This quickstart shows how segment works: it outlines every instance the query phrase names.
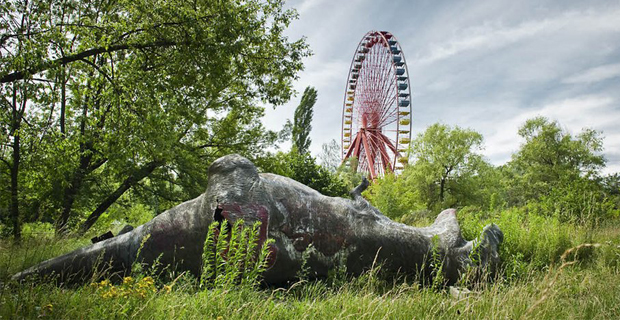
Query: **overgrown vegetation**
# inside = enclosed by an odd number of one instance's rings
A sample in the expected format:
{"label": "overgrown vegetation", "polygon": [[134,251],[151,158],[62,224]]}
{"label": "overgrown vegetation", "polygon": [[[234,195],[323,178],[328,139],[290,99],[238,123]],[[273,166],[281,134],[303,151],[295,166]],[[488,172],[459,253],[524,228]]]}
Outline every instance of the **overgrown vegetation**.
{"label": "overgrown vegetation", "polygon": [[507,164],[496,167],[488,163],[479,152],[482,146],[482,136],[474,131],[440,124],[432,125],[412,142],[411,162],[397,178],[391,175],[378,179],[365,194],[379,209],[391,218],[406,221],[409,215],[418,215],[425,210],[436,212],[449,207],[475,207],[478,211],[495,213],[504,209],[517,208],[533,212],[541,216],[558,218],[561,222],[581,224],[595,224],[608,219],[617,218],[620,212],[617,184],[618,174],[605,176],[600,172],[604,168],[605,160],[601,153],[602,139],[599,132],[587,129],[574,136],[562,129],[559,123],[540,117],[527,121],[519,130],[519,135],[524,139],[524,143]]}
{"label": "overgrown vegetation", "polygon": [[[619,318],[620,312],[617,303],[620,285],[620,232],[618,228],[618,175],[600,176],[603,158],[598,152],[599,138],[592,132],[574,137],[559,129],[559,124],[542,118],[526,122],[522,130],[526,141],[508,164],[494,168],[471,148],[477,144],[465,143],[462,157],[447,159],[453,163],[452,170],[446,170],[441,154],[419,160],[413,147],[412,162],[400,176],[388,175],[375,181],[367,194],[372,203],[393,219],[416,226],[428,226],[442,207],[457,206],[463,236],[467,239],[476,238],[486,223],[497,223],[504,233],[504,241],[500,248],[501,265],[496,278],[481,282],[479,275],[464,274],[456,289],[444,287],[441,273],[433,271],[431,279],[401,278],[383,278],[379,265],[356,279],[348,277],[344,268],[334,268],[327,279],[309,280],[300,273],[300,281],[285,288],[271,288],[258,285],[267,252],[264,245],[256,261],[256,226],[241,229],[242,221],[231,227],[212,225],[205,243],[203,276],[198,280],[185,273],[164,277],[171,280],[167,282],[137,267],[137,273],[119,283],[104,279],[80,288],[60,288],[44,283],[33,283],[23,286],[8,282],[9,275],[33,264],[84,245],[88,241],[55,237],[52,223],[24,223],[22,243],[14,243],[8,238],[1,241],[0,260],[0,314],[5,317],[92,318],[111,317],[160,318],[166,317],[287,318],[331,318],[349,316],[371,319],[379,317],[396,318],[522,318],[542,319],[571,318]],[[258,162],[263,169],[295,178],[326,193],[341,195],[358,182],[359,175],[355,173],[355,159],[334,171],[319,166],[309,154],[289,152],[263,157]],[[130,204],[127,211],[111,211],[101,218],[109,223],[118,219],[143,219],[148,210]],[[434,138],[455,129],[437,124],[431,128],[436,134],[419,136],[431,151]],[[431,262],[435,270],[441,269],[441,260]],[[230,237],[215,237],[230,232]],[[111,224],[119,229],[123,224]]]}
{"label": "overgrown vegetation", "polygon": [[[528,120],[518,131],[524,142],[505,165],[493,166],[481,155],[483,136],[472,130],[435,123],[411,142],[410,162],[398,177],[391,173],[375,181],[364,195],[389,218],[411,225],[428,226],[442,209],[456,206],[464,238],[477,238],[484,225],[496,222],[505,234],[500,253],[502,263],[495,279],[481,282],[465,274],[454,294],[443,285],[440,259],[432,260],[432,279],[383,279],[380,265],[356,278],[350,278],[342,267],[331,270],[329,278],[309,281],[302,271],[300,281],[285,288],[261,287],[260,274],[267,267],[268,243],[260,244],[257,237],[257,225],[243,227],[243,222],[211,226],[204,245],[202,276],[197,279],[184,272],[161,278],[150,269],[135,264],[132,275],[121,279],[93,279],[89,286],[59,287],[45,282],[22,284],[9,282],[10,275],[41,261],[89,244],[88,237],[111,229],[115,234],[126,224],[141,225],[158,213],[205,191],[208,165],[219,156],[235,152],[252,159],[262,171],[287,176],[330,196],[344,196],[361,181],[355,158],[340,166],[341,147],[335,140],[323,146],[322,166],[309,153],[311,124],[317,92],[309,86],[304,93],[292,123],[279,132],[266,131],[260,122],[264,104],[281,105],[292,97],[292,82],[309,52],[304,40],[289,41],[283,33],[297,13],[285,9],[282,0],[218,1],[200,0],[40,1],[8,0],[0,5],[0,181],[0,318],[241,318],[363,318],[521,318],[544,319],[571,318],[620,319],[620,228],[620,174],[603,175],[602,133],[586,129],[576,135],[566,131],[558,122],[540,117]],[[272,153],[265,151],[276,142],[292,138],[291,151]]]}

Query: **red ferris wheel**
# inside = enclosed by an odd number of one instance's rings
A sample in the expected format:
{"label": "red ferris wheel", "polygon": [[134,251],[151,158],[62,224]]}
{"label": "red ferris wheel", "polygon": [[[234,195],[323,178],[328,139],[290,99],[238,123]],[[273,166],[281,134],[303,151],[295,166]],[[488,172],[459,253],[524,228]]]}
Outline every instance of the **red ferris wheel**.
{"label": "red ferris wheel", "polygon": [[411,140],[411,110],[409,76],[403,52],[396,38],[388,31],[371,31],[366,34],[359,43],[355,51],[348,76],[344,99],[341,140],[343,151],[343,161],[353,156],[358,159],[357,171],[367,173],[372,180],[389,172],[399,172],[407,161],[405,153]]}

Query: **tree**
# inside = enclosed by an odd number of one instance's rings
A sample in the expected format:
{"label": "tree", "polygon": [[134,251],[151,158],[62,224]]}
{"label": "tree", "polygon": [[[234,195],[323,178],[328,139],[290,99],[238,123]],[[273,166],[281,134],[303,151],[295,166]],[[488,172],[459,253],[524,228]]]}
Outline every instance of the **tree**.
{"label": "tree", "polygon": [[510,201],[511,205],[523,205],[529,202],[539,203],[544,211],[550,214],[557,214],[564,219],[588,219],[606,214],[609,205],[606,198],[603,186],[599,183],[600,177],[600,169],[604,168],[605,160],[600,153],[602,149],[602,140],[599,133],[590,129],[585,129],[575,136],[562,129],[559,123],[543,117],[538,117],[528,120],[519,130],[519,134],[525,141],[514,155],[508,165],[507,187],[512,190]]}
{"label": "tree", "polygon": [[309,149],[311,142],[309,135],[312,128],[311,124],[313,115],[313,109],[317,96],[317,90],[309,86],[304,91],[300,104],[295,110],[293,127],[292,132],[293,146],[299,153],[307,153]]}
{"label": "tree", "polygon": [[[61,231],[71,224],[82,222],[82,230],[87,230],[107,208],[126,192],[148,180],[150,186],[171,183],[182,188],[185,200],[203,190],[206,179],[205,169],[211,160],[226,152],[253,153],[274,142],[276,134],[265,130],[258,120],[264,112],[257,102],[279,105],[290,99],[291,83],[302,66],[301,59],[309,53],[304,41],[289,42],[282,33],[296,14],[282,8],[284,2],[277,0],[236,2],[199,0],[190,2],[178,0],[154,3],[150,1],[87,1],[61,0],[50,2],[15,0],[1,4],[2,16],[0,23],[7,32],[0,37],[0,91],[3,98],[2,117],[2,132],[8,132],[14,139],[1,141],[2,161],[13,179],[11,193],[36,194],[39,204],[31,207],[48,208]],[[20,204],[20,196],[1,197],[11,199],[11,208]],[[11,112],[12,106],[24,106],[24,111]],[[16,88],[24,88],[24,94],[12,95]],[[20,149],[22,141],[29,141],[28,149]],[[42,161],[14,161],[25,157]],[[17,103],[11,104],[13,95],[17,97]],[[18,215],[24,216],[23,210],[17,209]]]}
{"label": "tree", "polygon": [[519,134],[525,141],[521,146],[518,152],[514,154],[510,163],[511,167],[521,179],[524,187],[522,194],[527,199],[535,199],[546,194],[555,186],[562,182],[581,177],[590,178],[597,176],[599,171],[605,164],[604,157],[599,154],[602,150],[602,140],[596,131],[589,129],[585,129],[575,137],[561,128],[559,123],[543,117],[537,117],[527,121],[519,130]]}
{"label": "tree", "polygon": [[[475,175],[480,165],[484,162],[481,155],[475,152],[482,148],[483,138],[481,134],[469,129],[463,129],[457,126],[453,128],[447,125],[439,124],[432,124],[412,142],[412,156],[415,163],[404,170],[410,172],[411,178],[418,186],[425,195],[428,206],[431,207],[435,204],[444,202],[448,193],[453,196],[464,191],[463,186],[459,186],[459,182],[468,177]],[[450,203],[459,202],[454,199]]]}
{"label": "tree", "polygon": [[322,153],[318,157],[321,161],[321,165],[328,169],[331,172],[335,172],[342,163],[342,157],[341,146],[337,143],[335,139],[332,139],[331,141],[322,145]]}
{"label": "tree", "polygon": [[[308,150],[311,142],[309,135],[312,129],[311,124],[313,113],[313,107],[316,100],[317,90],[311,87],[307,87],[304,92],[300,104],[295,110],[294,121],[292,125],[292,148],[288,153],[280,152],[274,154],[270,154],[256,160],[255,162],[263,172],[273,173],[291,178],[316,190],[323,194],[331,196],[347,196],[349,190],[344,182],[336,174],[325,167],[317,164],[315,158],[311,156]],[[282,137],[287,135],[291,126],[288,120],[282,132]]]}
{"label": "tree", "polygon": [[390,172],[374,181],[366,192],[365,195],[371,203],[387,216],[396,220],[411,213],[425,209],[426,205],[423,200],[419,188],[412,187],[412,181],[401,175],[397,177],[395,174]]}
{"label": "tree", "polygon": [[366,194],[370,201],[389,216],[394,219],[426,209],[437,210],[458,205],[486,205],[489,201],[482,197],[483,193],[479,183],[488,177],[491,166],[485,162],[480,154],[475,152],[482,147],[482,135],[472,130],[440,124],[433,124],[413,140],[411,152],[412,163],[406,166],[400,176],[388,175],[378,179],[370,187]]}
{"label": "tree", "polygon": [[262,172],[272,173],[288,177],[312,188],[325,195],[331,196],[348,197],[348,191],[350,190],[345,183],[339,178],[337,174],[332,173],[321,165],[316,164],[316,160],[308,153],[301,153],[293,151],[287,153],[279,152],[277,154],[264,157],[255,161]]}

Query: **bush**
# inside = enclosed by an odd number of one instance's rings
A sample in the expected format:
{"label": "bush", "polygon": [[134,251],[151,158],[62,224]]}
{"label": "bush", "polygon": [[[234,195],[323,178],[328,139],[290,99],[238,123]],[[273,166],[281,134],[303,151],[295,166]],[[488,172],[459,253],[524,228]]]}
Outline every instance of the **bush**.
{"label": "bush", "polygon": [[405,179],[396,178],[393,173],[388,173],[383,177],[376,179],[364,193],[365,197],[384,214],[390,218],[396,220],[413,212],[420,211],[426,208],[415,189],[408,186]]}

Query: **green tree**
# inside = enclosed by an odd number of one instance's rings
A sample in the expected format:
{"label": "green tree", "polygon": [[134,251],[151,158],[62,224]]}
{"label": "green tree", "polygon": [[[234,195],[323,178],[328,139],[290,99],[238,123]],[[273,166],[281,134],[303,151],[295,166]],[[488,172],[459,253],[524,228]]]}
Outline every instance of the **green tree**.
{"label": "green tree", "polygon": [[483,138],[481,134],[469,129],[463,129],[457,126],[453,128],[447,125],[439,124],[433,124],[420,134],[412,142],[412,150],[413,164],[404,169],[409,172],[405,175],[410,175],[412,181],[423,194],[429,208],[445,202],[450,194],[451,198],[446,205],[453,205],[466,199],[466,193],[467,189],[464,182],[468,178],[476,175],[479,168],[484,162],[481,155],[476,152],[482,148]]}
{"label": "green tree", "polygon": [[311,143],[309,136],[312,128],[311,124],[313,116],[313,108],[317,98],[317,92],[315,88],[308,86],[304,92],[300,103],[295,111],[292,132],[293,147],[300,153],[307,153]]}
{"label": "green tree", "polygon": [[349,189],[343,180],[322,166],[317,164],[315,159],[308,153],[298,153],[293,151],[286,153],[282,152],[259,159],[256,162],[262,172],[272,173],[288,177],[316,190],[325,195],[334,196],[347,197]]}
{"label": "green tree", "polygon": [[613,173],[606,176],[602,178],[601,183],[606,196],[610,201],[613,205],[613,210],[615,210],[615,217],[620,213],[620,173]]}
{"label": "green tree", "polygon": [[[327,168],[316,163],[316,159],[310,155],[308,149],[311,142],[309,135],[312,129],[311,124],[313,113],[313,107],[316,100],[317,93],[315,89],[309,86],[305,90],[299,106],[296,109],[294,119],[292,126],[292,148],[288,153],[280,152],[261,157],[255,162],[262,171],[276,174],[288,177],[318,191],[323,194],[331,196],[347,196],[348,192],[347,184],[340,179],[338,175],[332,172]],[[281,138],[287,135],[291,127],[290,121],[287,121]]]}
{"label": "green tree", "polygon": [[519,130],[519,135],[526,140],[514,155],[508,165],[507,188],[511,189],[512,196],[509,200],[512,205],[523,205],[529,202],[540,203],[544,211],[550,214],[556,214],[565,219],[589,219],[607,214],[610,205],[606,198],[603,186],[599,183],[600,177],[600,170],[605,166],[605,160],[602,154],[602,140],[599,133],[590,129],[585,129],[575,136],[562,129],[559,123],[543,117],[538,117],[528,120]]}
{"label": "green tree", "polygon": [[367,199],[385,215],[393,219],[398,219],[411,213],[425,209],[427,204],[423,201],[419,188],[412,187],[415,182],[411,180],[411,176],[407,176],[403,175],[397,176],[393,173],[388,173],[385,175],[375,180],[370,186],[364,194]]}
{"label": "green tree", "polygon": [[350,157],[342,162],[335,172],[335,173],[344,183],[348,190],[352,190],[361,184],[363,180],[363,174],[357,171],[359,160],[355,157]]}
{"label": "green tree", "polygon": [[[238,2],[201,0],[190,2],[176,0],[154,3],[150,1],[87,1],[61,0],[50,2],[11,0],[0,5],[2,16],[0,23],[7,31],[0,38],[0,91],[2,95],[2,131],[14,138],[2,140],[2,161],[15,182],[17,192],[36,195],[36,211],[52,212],[60,231],[73,222],[83,222],[81,229],[86,230],[116,201],[128,190],[144,185],[141,192],[171,190],[181,199],[203,191],[206,178],[205,168],[216,156],[231,152],[250,154],[259,152],[274,141],[276,134],[265,130],[258,120],[264,112],[257,102],[279,105],[288,100],[292,92],[291,83],[302,66],[301,59],[309,53],[304,41],[289,42],[282,32],[296,16],[294,11],[283,9],[283,1],[275,0]],[[29,149],[19,149],[21,143],[15,143],[16,135],[22,141],[29,141]],[[23,197],[1,197],[12,199],[10,207],[18,206]],[[24,111],[13,112],[11,106],[24,106]],[[15,162],[16,157],[20,159],[37,159],[41,161]],[[22,88],[18,95],[13,95],[15,88]],[[11,104],[13,96],[17,96],[17,103]],[[173,188],[162,187],[173,183]]]}
{"label": "green tree", "polygon": [[478,151],[482,145],[482,136],[475,131],[439,124],[434,124],[429,127],[413,141],[411,151],[412,163],[406,166],[399,176],[387,175],[374,181],[366,193],[370,201],[387,215],[396,219],[415,212],[420,212],[426,209],[437,210],[457,205],[461,206],[470,205],[486,206],[490,202],[485,196],[489,191],[481,187],[480,183],[489,183],[485,180],[492,180],[492,166],[484,161]]}
{"label": "green tree", "polygon": [[552,188],[556,187],[563,182],[581,177],[592,178],[598,175],[605,162],[603,157],[600,153],[602,149],[602,140],[597,132],[587,128],[574,137],[568,132],[562,129],[559,123],[543,117],[537,117],[527,121],[519,130],[519,134],[525,141],[513,156],[509,164],[522,188],[520,192],[523,201],[530,199],[536,199],[549,193]]}

